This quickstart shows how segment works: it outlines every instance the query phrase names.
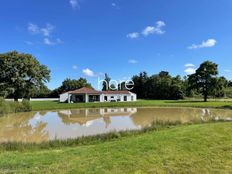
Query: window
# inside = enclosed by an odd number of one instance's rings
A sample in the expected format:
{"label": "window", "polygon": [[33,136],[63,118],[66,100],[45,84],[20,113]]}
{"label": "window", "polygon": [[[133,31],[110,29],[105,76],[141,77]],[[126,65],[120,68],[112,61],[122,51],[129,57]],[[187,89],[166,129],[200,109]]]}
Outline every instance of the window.
{"label": "window", "polygon": [[131,101],[134,101],[134,96],[131,96]]}

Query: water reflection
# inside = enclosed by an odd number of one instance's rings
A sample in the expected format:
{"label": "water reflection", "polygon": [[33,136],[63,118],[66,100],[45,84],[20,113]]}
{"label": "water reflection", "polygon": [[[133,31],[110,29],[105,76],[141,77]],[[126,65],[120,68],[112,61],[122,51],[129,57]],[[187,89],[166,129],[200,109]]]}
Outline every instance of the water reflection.
{"label": "water reflection", "polygon": [[221,119],[232,120],[232,110],[201,109],[179,108],[99,108],[95,109],[85,109],[65,110],[46,112],[39,112],[21,113],[0,118],[0,142],[12,141],[35,142],[40,142],[55,139],[64,139],[97,134],[115,131],[133,129],[139,129],[150,125],[154,121],[160,120],[165,121],[179,121],[183,123],[189,122],[193,122],[198,120],[205,121],[214,119],[215,120]]}
{"label": "water reflection", "polygon": [[49,134],[45,129],[48,123],[40,121],[38,121],[33,124],[31,124],[30,120],[35,119],[39,116],[39,113],[35,113],[31,112],[32,113],[22,113],[11,115],[7,117],[1,117],[0,120],[0,142],[15,141],[31,142],[35,142],[48,141],[49,139]]}

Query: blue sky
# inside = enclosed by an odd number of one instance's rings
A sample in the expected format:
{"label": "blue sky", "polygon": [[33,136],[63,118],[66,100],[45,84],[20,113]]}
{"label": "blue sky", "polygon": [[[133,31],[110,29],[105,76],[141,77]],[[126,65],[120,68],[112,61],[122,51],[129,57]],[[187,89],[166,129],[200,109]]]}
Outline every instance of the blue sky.
{"label": "blue sky", "polygon": [[147,71],[150,75],[158,72],[162,70],[167,70],[173,75],[179,74],[183,76],[187,73],[191,73],[205,60],[211,60],[219,64],[220,75],[224,75],[231,80],[232,74],[232,33],[232,0],[226,0],[156,0],[48,0],[32,1],[24,0],[1,0],[1,4],[0,19],[1,23],[0,32],[0,53],[16,50],[20,52],[25,52],[33,54],[40,62],[47,65],[51,70],[52,79],[48,86],[53,89],[59,86],[64,79],[68,77],[76,79],[83,76],[97,88],[97,77],[106,72],[115,80],[126,79],[142,71]]}

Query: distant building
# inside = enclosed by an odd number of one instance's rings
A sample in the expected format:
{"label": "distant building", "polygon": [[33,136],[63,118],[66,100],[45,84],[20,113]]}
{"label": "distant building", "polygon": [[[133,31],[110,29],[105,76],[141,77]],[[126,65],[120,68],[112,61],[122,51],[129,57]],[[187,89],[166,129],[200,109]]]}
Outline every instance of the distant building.
{"label": "distant building", "polygon": [[137,100],[137,96],[136,94],[129,91],[98,91],[90,88],[84,87],[77,90],[71,91],[69,91],[60,95],[60,102],[76,103],[80,103],[99,102],[124,102],[135,101]]}

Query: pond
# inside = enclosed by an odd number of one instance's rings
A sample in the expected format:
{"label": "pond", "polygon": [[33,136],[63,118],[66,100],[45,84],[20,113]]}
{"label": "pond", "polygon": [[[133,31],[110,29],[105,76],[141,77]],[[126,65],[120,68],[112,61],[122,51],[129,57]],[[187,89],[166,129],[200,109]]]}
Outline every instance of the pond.
{"label": "pond", "polygon": [[180,121],[181,123],[185,123],[198,121],[217,120],[221,119],[228,120],[232,120],[232,110],[210,109],[177,108],[96,108],[92,109],[78,109],[70,110],[48,111],[20,113],[3,117],[0,117],[0,142],[16,141],[17,142],[40,142],[58,139],[77,138],[77,137],[100,134],[114,131],[131,130],[136,130],[150,125],[155,121],[167,121],[171,122]]}

